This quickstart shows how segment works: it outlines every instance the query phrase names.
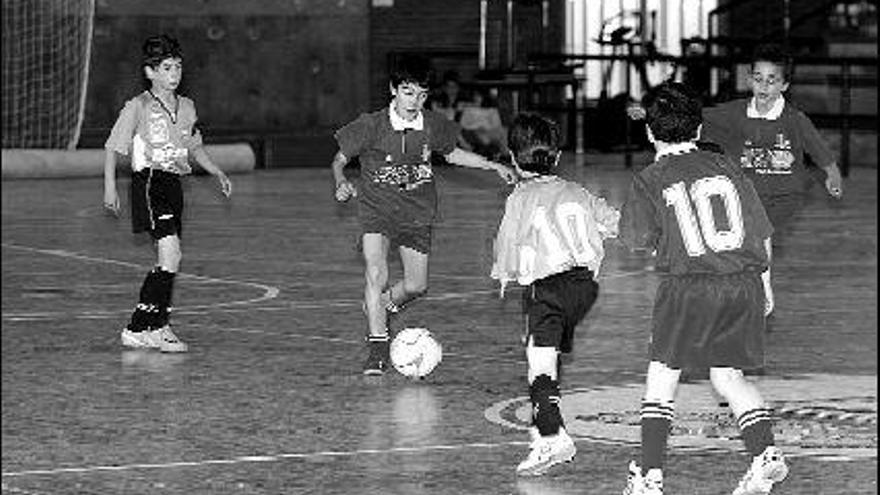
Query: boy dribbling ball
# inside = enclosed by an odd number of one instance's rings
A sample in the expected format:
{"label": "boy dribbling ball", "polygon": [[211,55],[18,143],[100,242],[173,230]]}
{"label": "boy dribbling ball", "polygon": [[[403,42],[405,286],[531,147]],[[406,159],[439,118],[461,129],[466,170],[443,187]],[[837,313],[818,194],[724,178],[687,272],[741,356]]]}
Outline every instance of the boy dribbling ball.
{"label": "boy dribbling ball", "polygon": [[[362,250],[366,265],[364,299],[364,311],[367,317],[367,339],[368,356],[362,369],[365,375],[383,375],[389,366],[390,336],[388,326],[388,314],[397,313],[408,303],[422,296],[428,290],[428,264],[437,205],[437,193],[431,161],[432,153],[442,154],[449,163],[465,167],[493,170],[509,183],[515,180],[515,173],[505,166],[459,148],[456,144],[460,128],[443,115],[423,108],[428,95],[430,70],[426,60],[418,56],[401,59],[391,73],[389,88],[392,97],[389,106],[374,112],[363,114],[337,131],[335,135],[339,148],[331,164],[335,185],[334,197],[338,201],[358,200],[358,216],[362,231]],[[387,254],[393,243],[397,245],[403,268],[403,280],[389,285]],[[360,188],[345,178],[344,167],[357,155],[361,165]]]}

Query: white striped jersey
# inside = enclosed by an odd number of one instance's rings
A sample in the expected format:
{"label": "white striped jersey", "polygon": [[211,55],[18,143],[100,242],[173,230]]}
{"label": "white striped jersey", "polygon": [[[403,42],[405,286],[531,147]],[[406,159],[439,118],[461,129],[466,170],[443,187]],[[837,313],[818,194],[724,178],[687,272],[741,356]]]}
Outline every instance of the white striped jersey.
{"label": "white striped jersey", "polygon": [[542,176],[519,183],[507,199],[505,213],[498,230],[494,248],[494,260],[491,276],[501,282],[502,295],[507,282],[515,281],[521,285],[528,285],[537,280],[578,267],[588,267],[596,277],[604,255],[603,241],[607,238],[617,236],[620,213],[603,199],[592,194],[578,184],[555,176]]}
{"label": "white striped jersey", "polygon": [[193,100],[183,96],[177,96],[177,109],[169,109],[147,90],[126,102],[105,144],[105,148],[125,155],[131,154],[131,165],[134,172],[149,168],[154,168],[182,175],[190,173],[191,168],[188,162],[189,154],[198,147],[203,145],[201,134],[195,127],[197,116]]}

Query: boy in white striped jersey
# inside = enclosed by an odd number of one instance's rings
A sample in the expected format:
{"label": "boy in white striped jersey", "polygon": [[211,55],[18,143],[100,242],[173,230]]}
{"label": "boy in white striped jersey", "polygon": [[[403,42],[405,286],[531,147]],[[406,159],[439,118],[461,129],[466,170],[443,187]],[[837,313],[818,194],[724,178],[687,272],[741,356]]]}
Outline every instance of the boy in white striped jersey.
{"label": "boy in white striped jersey", "polygon": [[147,232],[152,238],[157,256],[156,266],[147,274],[141,287],[138,303],[129,322],[121,332],[121,342],[125,347],[158,349],[163,352],[186,352],[189,348],[171,329],[169,322],[174,283],[182,257],[181,241],[183,221],[184,197],[181,177],[191,173],[190,158],[217,179],[222,192],[227,198],[231,193],[231,183],[224,172],[215,164],[204,150],[202,136],[195,126],[198,119],[194,101],[177,93],[183,72],[183,55],[179,42],[166,34],[147,38],[142,47],[142,68],[148,88],[125,103],[105,144],[104,193],[104,206],[115,215],[119,214],[120,204],[116,181],[117,154],[129,155],[132,169],[130,192],[132,228],[134,233]]}
{"label": "boy in white striped jersey", "polygon": [[526,288],[523,295],[523,311],[526,322],[526,350],[529,388],[532,407],[531,453],[517,468],[518,475],[541,476],[552,466],[572,460],[576,451],[574,443],[565,430],[560,409],[559,365],[558,354],[571,352],[574,330],[592,306],[598,296],[598,285],[594,278],[604,257],[603,240],[617,235],[619,212],[577,184],[554,175],[560,155],[558,148],[559,132],[555,123],[537,115],[523,114],[517,117],[508,135],[512,161],[521,179],[507,200],[505,212],[495,240],[495,258],[491,276],[501,282],[503,295],[505,285],[513,280]]}

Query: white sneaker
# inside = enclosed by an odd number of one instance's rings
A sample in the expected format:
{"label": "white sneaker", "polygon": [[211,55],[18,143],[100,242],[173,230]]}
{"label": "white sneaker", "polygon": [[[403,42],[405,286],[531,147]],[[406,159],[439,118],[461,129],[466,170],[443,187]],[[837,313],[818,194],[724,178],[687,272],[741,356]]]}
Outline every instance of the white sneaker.
{"label": "white sneaker", "polygon": [[121,333],[121,342],[123,346],[132,348],[147,349],[160,349],[160,341],[154,331],[131,332],[126,326]]}
{"label": "white sneaker", "polygon": [[663,495],[663,479],[662,470],[655,468],[649,469],[647,473],[643,476],[641,468],[632,460],[629,465],[629,471],[627,481],[627,485],[622,493],[624,495]]}
{"label": "white sneaker", "polygon": [[551,467],[558,464],[572,461],[576,452],[575,444],[564,428],[560,428],[556,435],[544,436],[537,434],[537,429],[533,428],[530,432],[532,439],[529,456],[517,466],[517,474],[523,476],[541,476]]}
{"label": "white sneaker", "polygon": [[774,484],[783,481],[787,476],[789,470],[782,451],[778,448],[774,446],[769,446],[758,456],[754,457],[753,461],[749,469],[745,474],[734,491],[732,495],[765,495],[769,494]]}
{"label": "white sneaker", "polygon": [[164,326],[151,332],[158,343],[158,347],[161,352],[187,352],[188,346],[183,342],[174,334],[169,325]]}

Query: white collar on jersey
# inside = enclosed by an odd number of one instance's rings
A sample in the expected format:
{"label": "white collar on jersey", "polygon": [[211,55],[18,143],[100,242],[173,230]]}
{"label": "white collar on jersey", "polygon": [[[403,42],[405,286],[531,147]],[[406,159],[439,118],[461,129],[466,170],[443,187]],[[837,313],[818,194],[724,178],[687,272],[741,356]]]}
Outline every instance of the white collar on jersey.
{"label": "white collar on jersey", "polygon": [[763,115],[759,113],[756,106],[756,100],[753,96],[749,102],[747,109],[747,117],[753,119],[776,120],[781,116],[785,105],[785,98],[780,95],[773,104],[769,111]]}
{"label": "white collar on jersey", "polygon": [[412,130],[419,131],[423,130],[424,120],[422,112],[419,112],[416,118],[411,121],[406,121],[395,112],[392,104],[389,107],[389,116],[392,128],[396,131]]}
{"label": "white collar on jersey", "polygon": [[671,144],[666,147],[661,151],[657,152],[655,156],[655,161],[657,161],[661,158],[668,155],[675,155],[688,153],[694,151],[698,149],[695,143],[691,142],[685,142],[683,143],[679,143]]}

